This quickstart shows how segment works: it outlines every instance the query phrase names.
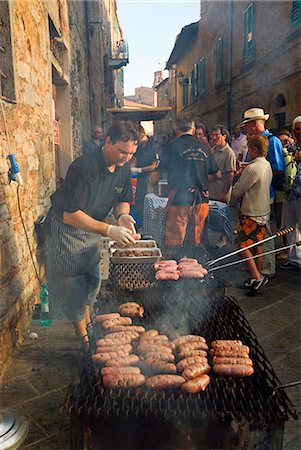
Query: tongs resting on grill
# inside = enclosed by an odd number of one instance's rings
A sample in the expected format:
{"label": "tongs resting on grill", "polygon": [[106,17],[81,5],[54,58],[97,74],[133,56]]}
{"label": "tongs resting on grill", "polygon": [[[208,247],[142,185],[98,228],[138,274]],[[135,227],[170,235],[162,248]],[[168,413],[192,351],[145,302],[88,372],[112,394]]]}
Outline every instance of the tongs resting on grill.
{"label": "tongs resting on grill", "polygon": [[272,396],[274,396],[277,390],[284,389],[284,388],[288,388],[301,384],[301,380],[299,381],[292,382],[284,385],[282,385],[274,388],[274,389],[272,393]]}
{"label": "tongs resting on grill", "polygon": [[208,272],[219,270],[223,268],[242,263],[247,261],[253,259],[260,257],[287,249],[294,247],[296,244],[297,246],[301,245],[301,242],[297,242],[294,244],[275,249],[271,251],[265,252],[259,255],[255,255],[251,257],[238,260],[225,264],[219,266],[211,267],[218,262],[222,260],[230,257],[234,255],[242,252],[246,250],[262,244],[272,239],[283,236],[294,231],[294,227],[288,227],[278,231],[274,234],[266,238],[261,241],[254,243],[246,247],[231,252],[213,260],[207,261],[206,265],[208,268]]}

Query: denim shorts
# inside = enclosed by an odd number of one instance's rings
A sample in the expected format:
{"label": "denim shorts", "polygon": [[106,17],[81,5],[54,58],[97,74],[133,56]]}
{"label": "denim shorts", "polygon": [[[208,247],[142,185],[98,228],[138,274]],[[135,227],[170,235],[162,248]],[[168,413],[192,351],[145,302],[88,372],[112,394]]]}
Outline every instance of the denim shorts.
{"label": "denim shorts", "polygon": [[86,305],[93,305],[99,292],[101,281],[100,263],[95,266],[83,274],[70,277],[59,277],[58,275],[50,276],[48,272],[48,280],[50,311],[52,316],[63,317],[73,322],[85,319]]}

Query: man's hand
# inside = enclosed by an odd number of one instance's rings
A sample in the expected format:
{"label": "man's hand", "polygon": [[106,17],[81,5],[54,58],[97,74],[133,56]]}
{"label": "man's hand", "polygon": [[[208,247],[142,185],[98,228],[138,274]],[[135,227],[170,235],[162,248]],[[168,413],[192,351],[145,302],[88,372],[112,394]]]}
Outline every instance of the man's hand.
{"label": "man's hand", "polygon": [[138,174],[142,173],[142,168],[134,167],[133,167],[130,169],[132,173],[138,173]]}
{"label": "man's hand", "polygon": [[120,244],[127,244],[131,242],[134,243],[136,242],[130,230],[129,229],[122,226],[118,226],[110,225],[109,226],[107,230],[107,236],[113,240]]}
{"label": "man's hand", "polygon": [[126,228],[130,230],[132,234],[136,234],[136,230],[134,225],[136,222],[134,218],[131,215],[127,214],[122,214],[119,216],[118,223],[119,225]]}

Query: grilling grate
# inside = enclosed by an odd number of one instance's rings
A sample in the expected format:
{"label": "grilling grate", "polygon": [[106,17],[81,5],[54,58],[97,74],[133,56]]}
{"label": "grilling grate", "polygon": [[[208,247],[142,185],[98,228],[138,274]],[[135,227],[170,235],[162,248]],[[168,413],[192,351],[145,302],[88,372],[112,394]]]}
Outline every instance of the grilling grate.
{"label": "grilling grate", "polygon": [[[296,414],[284,391],[279,390],[272,396],[273,391],[280,383],[266,357],[236,300],[230,297],[216,295],[211,297],[198,290],[169,289],[164,292],[157,287],[130,296],[145,308],[145,318],[135,320],[136,324],[142,324],[147,328],[157,328],[171,337],[189,332],[203,335],[209,344],[216,339],[240,339],[250,347],[255,372],[253,376],[246,378],[218,377],[211,373],[211,382],[205,392],[189,395],[178,390],[170,391],[150,391],[145,388],[125,389],[104,389],[102,385],[99,370],[88,361],[82,370],[79,385],[70,385],[64,406],[64,412],[71,412],[74,408],[77,412],[96,417],[109,417],[122,418],[126,417],[149,418],[158,418],[172,420],[210,419],[223,421],[230,417],[239,421],[244,419],[251,423],[265,423],[269,424],[288,419],[289,414],[296,418]],[[97,306],[102,313],[116,311],[119,304],[127,300],[127,295],[117,297],[109,293],[105,299],[99,301]],[[95,324],[92,335],[92,347],[96,339],[102,335],[98,324]]]}

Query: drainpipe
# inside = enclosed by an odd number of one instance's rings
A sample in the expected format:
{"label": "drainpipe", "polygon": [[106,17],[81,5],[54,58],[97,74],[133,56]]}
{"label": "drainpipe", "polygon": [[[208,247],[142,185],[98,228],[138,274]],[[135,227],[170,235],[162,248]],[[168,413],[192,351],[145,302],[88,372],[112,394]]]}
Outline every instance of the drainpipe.
{"label": "drainpipe", "polygon": [[232,67],[233,45],[233,18],[234,6],[234,2],[235,1],[231,0],[230,5],[230,25],[229,30],[228,53],[228,66],[227,89],[227,126],[229,131],[231,132],[232,128]]}
{"label": "drainpipe", "polygon": [[[84,1],[85,9],[85,14],[86,36],[88,53],[87,70],[89,89],[89,109],[90,119],[91,133],[95,125],[94,120],[95,122],[94,113],[93,97],[92,92],[93,94],[91,75],[91,52],[90,31],[89,14],[89,10],[88,1]],[[96,123],[97,122],[98,122],[98,117],[97,119]]]}

